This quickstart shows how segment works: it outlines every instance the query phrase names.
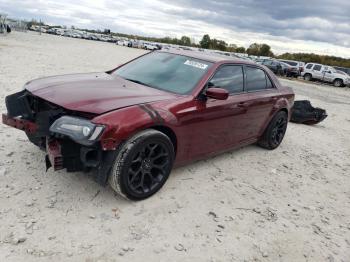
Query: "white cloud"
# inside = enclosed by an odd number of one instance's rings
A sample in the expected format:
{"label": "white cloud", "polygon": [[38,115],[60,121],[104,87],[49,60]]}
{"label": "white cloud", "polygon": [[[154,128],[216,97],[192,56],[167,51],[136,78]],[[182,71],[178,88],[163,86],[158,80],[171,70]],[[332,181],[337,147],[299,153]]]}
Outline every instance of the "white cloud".
{"label": "white cloud", "polygon": [[[229,43],[235,43],[246,47],[255,42],[270,44],[275,53],[290,52],[309,52],[346,57],[350,57],[350,19],[346,21],[346,16],[339,16],[340,9],[333,8],[329,10],[330,18],[322,14],[326,13],[322,5],[319,10],[315,7],[312,14],[306,12],[304,17],[300,14],[298,5],[286,6],[280,2],[269,10],[272,0],[258,1],[259,2],[237,0],[235,5],[231,1],[215,2],[210,0],[202,1],[183,1],[179,0],[167,3],[159,0],[140,0],[136,1],[122,0],[115,1],[107,0],[81,0],[73,1],[63,0],[59,1],[47,0],[0,0],[0,10],[7,12],[11,17],[36,18],[52,24],[59,24],[72,25],[91,28],[109,28],[117,32],[155,36],[164,36],[179,37],[187,35],[199,41],[203,34],[207,33],[212,37],[224,40]],[[334,21],[334,17],[338,17],[340,21]],[[290,9],[290,14],[284,13]],[[345,2],[344,7],[349,6]],[[232,11],[237,9],[236,14]],[[343,2],[338,1],[338,5]]]}

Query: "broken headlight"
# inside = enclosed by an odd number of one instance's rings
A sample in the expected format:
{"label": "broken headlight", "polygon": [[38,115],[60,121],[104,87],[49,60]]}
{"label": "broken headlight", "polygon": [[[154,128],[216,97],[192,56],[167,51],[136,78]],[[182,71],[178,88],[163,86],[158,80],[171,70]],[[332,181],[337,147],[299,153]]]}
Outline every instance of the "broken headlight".
{"label": "broken headlight", "polygon": [[104,126],[94,124],[88,120],[82,118],[67,116],[62,116],[55,121],[50,127],[50,132],[59,134],[64,135],[69,137],[76,142],[85,145],[92,145],[97,139],[100,135],[104,129]]}

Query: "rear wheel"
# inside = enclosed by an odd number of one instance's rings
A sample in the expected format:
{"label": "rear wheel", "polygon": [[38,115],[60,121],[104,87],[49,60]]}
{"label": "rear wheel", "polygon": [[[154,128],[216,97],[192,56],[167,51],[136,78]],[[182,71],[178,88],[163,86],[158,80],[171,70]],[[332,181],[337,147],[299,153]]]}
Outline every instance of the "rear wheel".
{"label": "rear wheel", "polygon": [[333,83],[335,87],[342,87],[343,85],[343,81],[340,79],[335,79]]}
{"label": "rear wheel", "polygon": [[312,79],[312,78],[311,74],[305,74],[304,76],[304,80],[309,81],[313,80]]}
{"label": "rear wheel", "polygon": [[284,137],[287,127],[288,122],[288,118],[287,113],[283,111],[279,111],[272,119],[266,129],[264,133],[258,142],[258,145],[264,148],[272,150],[278,147],[282,141]]}
{"label": "rear wheel", "polygon": [[121,145],[119,149],[119,152],[116,158],[109,178],[109,182],[114,191],[123,196],[132,200],[141,200],[149,197],[158,191],[165,183],[171,171],[174,159],[174,148],[172,143],[166,135],[156,130],[148,129],[137,134]]}

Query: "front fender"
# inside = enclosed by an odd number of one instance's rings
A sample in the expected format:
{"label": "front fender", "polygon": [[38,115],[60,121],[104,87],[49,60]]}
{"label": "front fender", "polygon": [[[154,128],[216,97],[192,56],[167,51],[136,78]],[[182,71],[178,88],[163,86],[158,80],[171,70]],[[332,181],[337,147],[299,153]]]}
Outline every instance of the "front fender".
{"label": "front fender", "polygon": [[103,150],[115,150],[121,142],[128,139],[139,131],[155,126],[168,126],[175,121],[174,116],[169,112],[165,110],[157,110],[147,103],[121,109],[120,109],[95,117],[92,121],[93,123],[98,124],[105,125],[106,127],[100,138],[101,146]]}

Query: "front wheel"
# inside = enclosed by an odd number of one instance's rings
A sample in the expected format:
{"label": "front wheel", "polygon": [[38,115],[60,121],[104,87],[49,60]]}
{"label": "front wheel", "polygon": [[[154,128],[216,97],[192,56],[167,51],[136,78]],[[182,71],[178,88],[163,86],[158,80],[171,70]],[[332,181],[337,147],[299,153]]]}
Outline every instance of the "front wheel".
{"label": "front wheel", "polygon": [[333,83],[335,87],[342,87],[343,85],[343,81],[340,79],[336,79],[336,81],[335,79]]}
{"label": "front wheel", "polygon": [[284,137],[287,127],[288,122],[288,118],[287,113],[283,111],[279,111],[272,119],[264,132],[264,133],[258,142],[258,145],[264,148],[272,150],[278,147],[282,141]]}
{"label": "front wheel", "polygon": [[175,154],[174,151],[174,147],[170,139],[164,134],[156,130],[148,129],[137,134],[121,145],[120,144],[119,152],[115,160],[109,179],[109,183],[114,191],[123,196],[132,200],[141,200],[149,197],[158,191],[164,184],[168,178],[172,168]]}

